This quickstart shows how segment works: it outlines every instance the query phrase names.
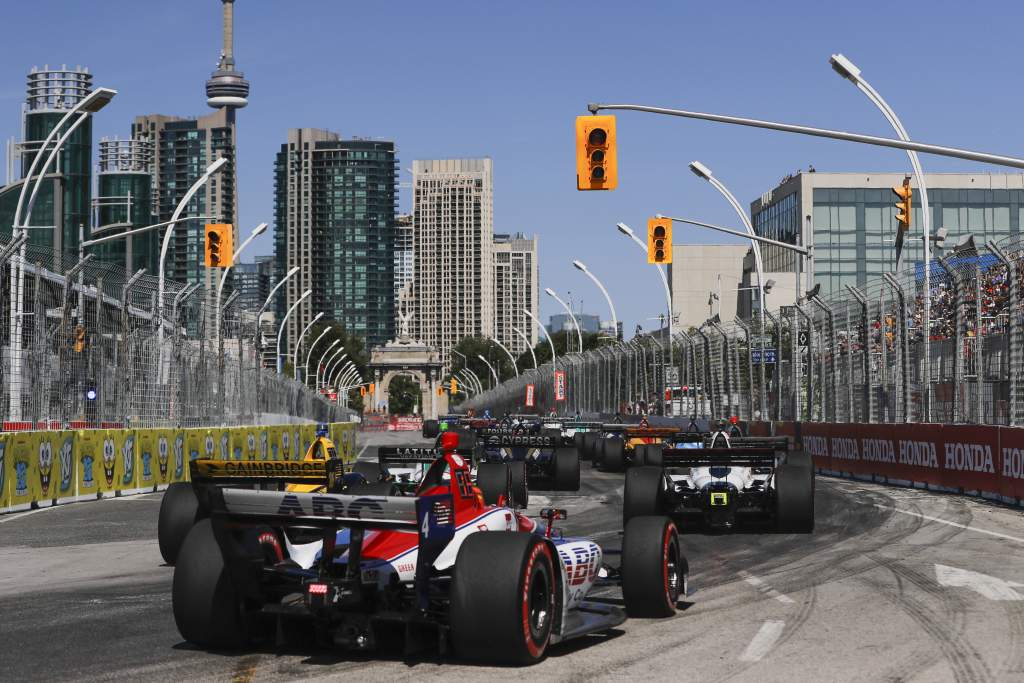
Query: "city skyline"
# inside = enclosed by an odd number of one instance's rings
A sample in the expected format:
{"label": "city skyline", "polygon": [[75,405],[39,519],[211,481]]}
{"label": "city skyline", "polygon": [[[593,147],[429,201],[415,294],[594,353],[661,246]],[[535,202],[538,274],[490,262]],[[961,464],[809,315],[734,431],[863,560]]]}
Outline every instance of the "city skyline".
{"label": "city skyline", "polygon": [[[547,7],[539,27],[533,6],[482,10],[412,7],[394,16],[383,8],[315,5],[324,19],[304,33],[280,25],[287,8],[253,3],[239,5],[234,49],[256,96],[244,112],[238,140],[239,232],[272,217],[271,162],[275,144],[290,126],[313,126],[394,140],[402,159],[490,156],[496,160],[495,232],[537,232],[546,246],[539,263],[543,286],[578,292],[599,311],[599,295],[569,266],[570,257],[580,258],[605,281],[615,301],[648,297],[650,311],[623,314],[626,330],[658,311],[656,276],[640,260],[625,263],[611,216],[637,227],[654,211],[687,213],[710,222],[736,226],[735,216],[715,193],[689,176],[684,164],[696,157],[712,167],[746,205],[796,169],[907,171],[903,153],[802,139],[787,135],[630,115],[620,117],[622,152],[632,164],[618,192],[590,201],[566,194],[572,151],[566,121],[593,100],[634,100],[802,122],[826,127],[889,135],[885,121],[827,66],[827,55],[840,50],[855,60],[900,113],[915,139],[1016,153],[1012,115],[1024,96],[1009,88],[996,88],[994,103],[967,94],[1013,78],[1011,64],[982,59],[983,49],[966,58],[952,54],[933,38],[942,21],[908,3],[897,7],[877,2],[850,9],[824,8],[805,1],[778,8],[746,7],[743,22],[729,20],[728,8],[686,9],[663,3],[638,8],[618,26],[622,44],[600,69],[581,69],[569,55],[582,53],[588,32],[571,8]],[[127,136],[127,121],[140,114],[159,112],[192,116],[205,110],[205,84],[218,55],[220,3],[196,0],[138,15],[131,3],[106,2],[101,9],[46,2],[10,8],[12,26],[42,11],[64,18],[52,26],[51,41],[29,41],[27,33],[10,36],[17,59],[0,65],[0,136],[18,136],[24,75],[32,65],[88,65],[98,85],[117,88],[121,93],[94,122],[93,138]],[[389,24],[389,38],[402,48],[356,68],[337,70],[328,85],[320,70],[343,66],[328,36],[343,14],[347,24]],[[957,24],[966,34],[991,36],[988,45],[1009,39],[1018,4],[996,3]],[[418,76],[475,48],[482,57],[466,67],[474,88],[427,88]],[[987,172],[991,167],[923,156],[926,172]],[[150,48],[153,25],[175,36],[175,60],[163,59]],[[680,227],[676,243],[731,243],[730,239]],[[109,46],[87,37],[108,21],[117,22],[120,38]],[[273,251],[270,233],[254,243],[244,260]],[[756,58],[724,49],[731,40],[756,44]],[[915,107],[936,87],[949,94],[939,106]],[[800,30],[801,41],[764,41],[765,36]],[[373,36],[350,36],[352,50],[368,49]],[[413,47],[424,33],[438,39],[429,51]],[[811,11],[830,31],[806,31]],[[917,44],[921,58],[905,63],[907,41]],[[541,298],[541,315],[557,314],[557,303]],[[399,210],[409,211],[412,193],[399,191]],[[979,116],[987,125],[964,130],[962,120]],[[526,53],[516,48],[526,39],[532,48]],[[321,65],[314,71],[300,66],[311,61]],[[678,51],[680,30],[688,51]],[[594,13],[614,5],[597,3]],[[700,23],[699,35],[685,28]]]}

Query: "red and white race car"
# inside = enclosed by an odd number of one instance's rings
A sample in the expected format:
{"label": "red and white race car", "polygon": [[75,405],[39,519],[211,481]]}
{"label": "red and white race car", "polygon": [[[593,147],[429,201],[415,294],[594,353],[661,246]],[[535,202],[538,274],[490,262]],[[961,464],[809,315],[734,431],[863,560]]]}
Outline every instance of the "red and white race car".
{"label": "red and white race car", "polygon": [[[565,537],[551,526],[565,511],[545,510],[539,523],[508,504],[512,480],[496,505],[488,505],[470,477],[470,464],[456,452],[457,436],[451,433],[413,496],[360,495],[358,487],[344,483],[356,474],[332,477],[325,493],[257,490],[225,485],[195,471],[194,485],[203,518],[189,531],[177,560],[173,583],[173,611],[179,631],[186,640],[209,648],[240,648],[254,640],[311,629],[320,644],[370,650],[390,636],[403,637],[407,654],[429,647],[487,663],[530,664],[543,658],[549,646],[584,634],[609,630],[630,617],[667,617],[675,614],[677,601],[686,594],[687,568],[673,522],[666,517],[631,518],[624,532],[621,568],[606,567],[601,546],[590,540]],[[613,583],[621,585],[625,609],[586,599],[593,588]],[[288,482],[287,471],[257,478],[266,488],[267,481]]]}

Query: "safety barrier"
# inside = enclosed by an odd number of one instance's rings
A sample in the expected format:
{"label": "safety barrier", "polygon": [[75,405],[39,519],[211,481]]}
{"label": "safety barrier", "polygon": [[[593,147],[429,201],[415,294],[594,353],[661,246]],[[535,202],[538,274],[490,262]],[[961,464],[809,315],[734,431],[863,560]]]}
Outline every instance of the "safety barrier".
{"label": "safety barrier", "polygon": [[[812,423],[779,422],[774,424],[774,434],[791,436],[812,455],[815,465],[822,473],[894,484],[974,495],[1018,505],[1024,504],[1024,429],[985,425]],[[771,424],[751,423],[750,434],[765,435],[770,432]]]}
{"label": "safety barrier", "polygon": [[[315,424],[183,429],[99,429],[0,433],[0,513],[68,502],[155,491],[171,483],[188,480],[187,461],[202,457],[226,460],[296,460],[302,458],[315,437]],[[328,432],[346,463],[355,459],[355,423],[331,423]]]}

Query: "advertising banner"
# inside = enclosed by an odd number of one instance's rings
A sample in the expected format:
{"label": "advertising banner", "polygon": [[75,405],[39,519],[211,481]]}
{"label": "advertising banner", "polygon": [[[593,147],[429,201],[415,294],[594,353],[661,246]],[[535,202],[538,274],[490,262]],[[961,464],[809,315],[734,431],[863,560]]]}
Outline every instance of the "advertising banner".
{"label": "advertising banner", "polygon": [[55,482],[54,486],[57,503],[71,502],[77,500],[77,478],[78,460],[76,452],[76,434],[72,429],[53,433],[58,437],[52,442],[53,454],[53,460],[51,480]]}
{"label": "advertising banner", "polygon": [[9,436],[0,432],[0,512],[6,512],[10,505],[10,492],[9,483],[14,479],[8,465]]}
{"label": "advertising banner", "polygon": [[525,406],[531,408],[535,406],[535,384],[527,384],[526,389]]}
{"label": "advertising banner", "polygon": [[77,469],[76,499],[80,501],[96,499],[100,490],[100,482],[103,477],[102,470],[103,432],[96,430],[78,430],[75,434],[75,454]]}
{"label": "advertising banner", "polygon": [[135,431],[135,446],[137,457],[137,482],[140,491],[153,491],[157,483],[158,461],[159,450],[158,430],[152,429],[143,429]]}
{"label": "advertising banner", "polygon": [[566,400],[566,384],[564,371],[555,371],[555,401],[562,401]]}
{"label": "advertising banner", "polygon": [[10,462],[8,471],[13,475],[9,484],[10,490],[10,509],[15,511],[29,508],[32,501],[37,498],[39,490],[39,476],[37,463],[39,439],[35,432],[18,432],[9,436],[6,457]]}

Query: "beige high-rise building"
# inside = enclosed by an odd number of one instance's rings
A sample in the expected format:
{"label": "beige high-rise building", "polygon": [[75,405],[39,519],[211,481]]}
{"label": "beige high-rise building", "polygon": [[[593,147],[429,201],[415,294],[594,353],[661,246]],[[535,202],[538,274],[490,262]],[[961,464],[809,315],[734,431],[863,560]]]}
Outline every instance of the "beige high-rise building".
{"label": "beige high-rise building", "polygon": [[415,160],[413,164],[414,276],[412,282],[413,317],[410,328],[415,339],[437,348],[446,363],[450,350],[465,336],[490,336],[494,329],[493,224],[493,188],[492,159],[475,159]]}
{"label": "beige high-rise building", "polygon": [[494,327],[491,336],[499,341],[515,355],[528,351],[522,338],[513,328],[525,333],[529,339],[531,347],[536,345],[538,335],[536,326],[524,312],[525,308],[538,315],[538,291],[539,283],[537,259],[538,238],[535,234],[531,239],[520,233],[513,235],[494,235]]}

